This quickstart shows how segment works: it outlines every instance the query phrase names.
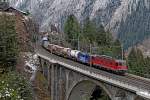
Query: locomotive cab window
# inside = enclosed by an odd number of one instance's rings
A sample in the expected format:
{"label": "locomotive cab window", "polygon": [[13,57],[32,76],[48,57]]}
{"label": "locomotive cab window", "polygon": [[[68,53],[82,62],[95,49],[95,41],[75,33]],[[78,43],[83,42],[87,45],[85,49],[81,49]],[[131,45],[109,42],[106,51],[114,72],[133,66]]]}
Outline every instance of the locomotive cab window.
{"label": "locomotive cab window", "polygon": [[119,62],[119,66],[122,66],[122,64],[123,63]]}
{"label": "locomotive cab window", "polygon": [[118,66],[126,66],[126,61],[122,60],[118,60],[116,61],[118,64]]}
{"label": "locomotive cab window", "polygon": [[118,63],[116,63],[116,66],[118,66]]}

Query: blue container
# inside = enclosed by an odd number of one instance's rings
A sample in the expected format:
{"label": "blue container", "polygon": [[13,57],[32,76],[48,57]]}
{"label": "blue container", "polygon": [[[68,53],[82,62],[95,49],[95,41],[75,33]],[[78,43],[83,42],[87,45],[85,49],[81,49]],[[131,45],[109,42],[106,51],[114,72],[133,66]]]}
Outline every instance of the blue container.
{"label": "blue container", "polygon": [[81,52],[79,52],[78,55],[78,60],[81,62],[85,63],[89,63],[90,62],[90,58],[89,54]]}

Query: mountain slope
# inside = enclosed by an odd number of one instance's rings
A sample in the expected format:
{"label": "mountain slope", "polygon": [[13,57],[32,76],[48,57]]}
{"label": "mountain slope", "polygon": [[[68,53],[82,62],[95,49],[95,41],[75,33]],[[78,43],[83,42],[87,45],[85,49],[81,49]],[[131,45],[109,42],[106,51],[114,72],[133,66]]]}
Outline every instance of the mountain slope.
{"label": "mountain slope", "polygon": [[[105,28],[113,33],[114,38],[119,38],[123,41],[127,40],[128,38],[128,42],[124,42],[126,48],[127,47],[134,45],[139,42],[143,41],[144,39],[149,37],[150,33],[150,0],[33,0],[10,0],[10,4],[15,7],[23,10],[27,10],[28,9],[40,24],[40,30],[42,31],[46,31],[50,29],[50,27],[49,29],[50,24],[55,24],[61,29],[63,29],[63,24],[66,20],[67,16],[71,14],[74,14],[80,22],[82,24],[83,20],[88,16],[98,24],[102,24]],[[131,34],[133,33],[134,35]]]}

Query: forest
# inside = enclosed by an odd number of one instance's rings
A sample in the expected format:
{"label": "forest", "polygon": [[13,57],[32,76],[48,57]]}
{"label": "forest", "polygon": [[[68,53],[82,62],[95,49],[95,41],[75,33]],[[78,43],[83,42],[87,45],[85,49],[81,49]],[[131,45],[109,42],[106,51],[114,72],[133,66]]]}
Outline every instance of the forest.
{"label": "forest", "polygon": [[20,52],[18,42],[18,37],[15,28],[15,17],[14,15],[10,15],[6,13],[2,12],[2,13],[0,16],[0,81],[0,100],[32,100],[32,90],[30,86],[30,84],[24,76],[17,72],[16,68],[19,52]]}
{"label": "forest", "polygon": [[[143,77],[150,78],[150,58],[148,57],[145,58],[143,55],[141,50],[137,48],[133,45],[132,49],[128,56],[125,57],[125,52],[124,48],[125,48],[121,43],[119,39],[114,40],[111,33],[109,31],[105,31],[104,27],[101,25],[97,26],[94,21],[93,21],[88,18],[86,18],[83,25],[80,24],[77,19],[74,15],[69,15],[67,20],[64,24],[64,27],[65,39],[72,47],[72,48],[80,50],[86,52],[94,54],[97,54],[110,56],[116,59],[123,59],[127,61],[127,65],[129,69],[128,72],[132,74],[138,75]],[[126,41],[124,40],[122,41],[129,42],[128,40]]]}

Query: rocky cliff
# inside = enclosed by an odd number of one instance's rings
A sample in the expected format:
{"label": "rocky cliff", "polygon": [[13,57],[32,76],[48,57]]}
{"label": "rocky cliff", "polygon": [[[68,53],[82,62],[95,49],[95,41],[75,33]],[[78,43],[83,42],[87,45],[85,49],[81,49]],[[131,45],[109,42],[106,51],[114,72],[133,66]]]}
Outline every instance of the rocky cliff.
{"label": "rocky cliff", "polygon": [[59,28],[63,29],[63,24],[66,19],[68,15],[73,14],[75,15],[82,25],[83,20],[88,16],[98,24],[103,24],[106,29],[112,32],[114,37],[116,38],[118,37],[124,41],[127,39],[135,40],[134,41],[130,41],[124,44],[127,44],[126,46],[131,46],[131,42],[133,42],[132,44],[135,44],[139,42],[144,40],[144,39],[149,37],[150,31],[150,0],[10,0],[10,4],[15,7],[24,10],[29,10],[36,19],[40,24],[40,27],[41,31],[45,31],[51,29],[49,28],[50,24],[55,24],[59,26]]}

